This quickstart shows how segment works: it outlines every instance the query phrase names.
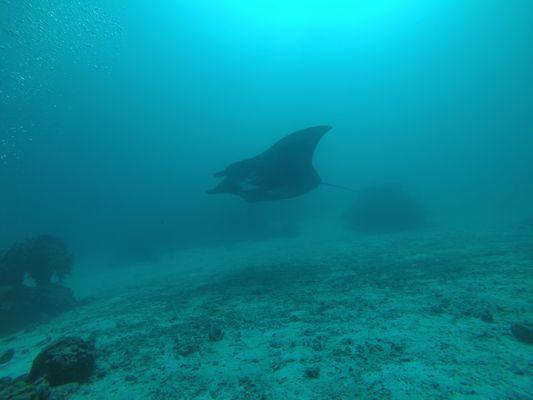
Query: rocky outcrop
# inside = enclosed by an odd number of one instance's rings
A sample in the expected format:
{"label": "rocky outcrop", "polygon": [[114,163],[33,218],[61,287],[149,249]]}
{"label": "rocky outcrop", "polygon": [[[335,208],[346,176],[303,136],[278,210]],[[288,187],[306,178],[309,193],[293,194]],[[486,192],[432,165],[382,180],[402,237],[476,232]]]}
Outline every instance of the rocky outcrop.
{"label": "rocky outcrop", "polygon": [[217,342],[222,340],[224,335],[223,331],[222,330],[219,326],[214,325],[210,325],[208,331],[208,340],[211,342]]}
{"label": "rocky outcrop", "polygon": [[22,286],[15,288],[2,298],[0,298],[0,335],[4,335],[12,333],[24,328],[31,324],[40,322],[54,316],[73,308],[77,303],[72,290],[61,285],[49,283],[51,284],[34,287]]}
{"label": "rocky outcrop", "polygon": [[95,367],[95,351],[93,342],[74,337],[59,340],[49,345],[34,359],[28,378],[28,382],[34,382],[43,377],[50,386],[57,386],[74,382],[81,383],[85,381],[93,374]]}
{"label": "rocky outcrop", "polygon": [[[0,251],[0,335],[6,335],[28,327],[33,324],[72,308],[76,303],[72,291],[59,283],[71,272],[74,260],[65,243],[61,240],[49,235],[41,235],[13,245],[4,251]],[[26,278],[33,280],[33,285],[27,285]]]}
{"label": "rocky outcrop", "polygon": [[511,331],[513,335],[518,341],[529,344],[533,344],[533,324],[529,323],[515,323],[511,325]]}

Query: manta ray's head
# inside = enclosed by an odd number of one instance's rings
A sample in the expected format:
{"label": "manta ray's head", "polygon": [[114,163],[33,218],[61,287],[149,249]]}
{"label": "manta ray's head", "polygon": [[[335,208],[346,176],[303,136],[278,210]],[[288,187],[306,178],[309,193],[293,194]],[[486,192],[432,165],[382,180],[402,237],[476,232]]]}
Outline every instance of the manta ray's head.
{"label": "manta ray's head", "polygon": [[255,202],[257,197],[261,191],[261,187],[254,183],[254,178],[251,176],[237,178],[229,176],[226,176],[219,184],[212,189],[206,191],[207,194],[231,194],[239,196],[250,202]]}
{"label": "manta ray's head", "polygon": [[211,189],[206,191],[206,194],[238,194],[239,192],[239,185],[237,181],[226,178],[225,177],[218,185]]}

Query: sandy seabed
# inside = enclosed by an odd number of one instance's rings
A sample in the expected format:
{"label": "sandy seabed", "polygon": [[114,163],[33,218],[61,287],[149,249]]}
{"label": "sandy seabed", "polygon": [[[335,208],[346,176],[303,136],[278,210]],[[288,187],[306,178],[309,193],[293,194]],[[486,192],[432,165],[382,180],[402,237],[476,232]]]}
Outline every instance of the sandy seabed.
{"label": "sandy seabed", "polygon": [[134,400],[189,399],[254,400],[299,399],[333,400],[364,399],[485,399],[520,400],[533,399],[533,346],[516,340],[509,329],[514,322],[533,321],[533,231],[516,229],[482,232],[471,230],[435,230],[364,237],[341,229],[328,230],[313,226],[297,237],[237,244],[230,247],[198,248],[176,253],[158,264],[127,269],[111,269],[81,266],[71,282],[78,294],[96,296],[92,301],[49,322],[0,340],[0,348],[14,348],[15,356],[9,363],[0,367],[0,375],[15,377],[27,372],[35,355],[50,341],[65,336],[96,337],[97,370],[90,382],[69,388],[67,397],[75,400],[98,399]]}

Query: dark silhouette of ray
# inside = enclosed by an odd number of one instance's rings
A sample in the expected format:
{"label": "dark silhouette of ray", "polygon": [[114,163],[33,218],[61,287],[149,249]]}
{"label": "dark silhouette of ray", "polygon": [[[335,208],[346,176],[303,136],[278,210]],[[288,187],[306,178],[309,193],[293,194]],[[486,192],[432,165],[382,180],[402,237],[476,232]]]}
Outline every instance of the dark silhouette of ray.
{"label": "dark silhouette of ray", "polygon": [[250,202],[281,200],[299,196],[310,192],[323,182],[313,166],[313,156],[317,145],[324,134],[330,130],[330,126],[323,125],[300,130],[292,133],[277,142],[264,152],[254,157],[233,163],[221,172],[215,174],[215,177],[224,179],[215,187],[205,193],[212,194],[224,193],[237,195]]}

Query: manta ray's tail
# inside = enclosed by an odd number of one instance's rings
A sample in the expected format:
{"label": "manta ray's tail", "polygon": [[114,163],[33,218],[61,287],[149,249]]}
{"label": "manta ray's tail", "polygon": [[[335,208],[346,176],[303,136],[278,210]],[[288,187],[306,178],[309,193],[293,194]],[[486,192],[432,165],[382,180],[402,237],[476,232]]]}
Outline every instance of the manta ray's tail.
{"label": "manta ray's tail", "polygon": [[324,182],[320,183],[325,186],[333,187],[336,188],[352,192],[356,192],[357,191],[351,188],[339,185]]}

